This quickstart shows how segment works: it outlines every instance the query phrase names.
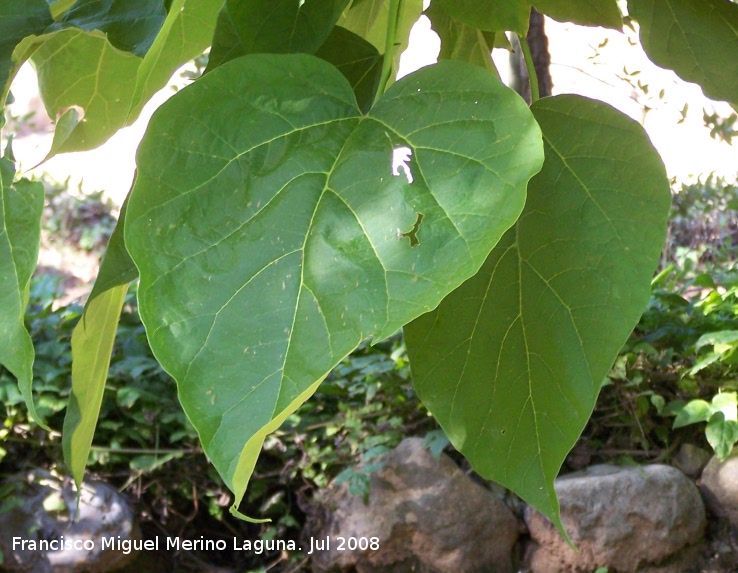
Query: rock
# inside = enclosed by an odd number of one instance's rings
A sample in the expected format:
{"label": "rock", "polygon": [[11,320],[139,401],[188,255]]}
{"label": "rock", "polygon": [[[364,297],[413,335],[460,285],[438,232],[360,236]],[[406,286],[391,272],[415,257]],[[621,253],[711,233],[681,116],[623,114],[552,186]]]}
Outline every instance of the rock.
{"label": "rock", "polygon": [[[330,549],[312,554],[312,571],[316,573],[351,570],[357,573],[402,573],[412,571],[430,573],[512,573],[511,552],[519,534],[519,524],[505,504],[486,489],[469,478],[444,454],[437,460],[423,447],[421,438],[408,438],[384,458],[385,466],[371,476],[371,488],[368,503],[350,494],[344,486],[332,487],[323,495],[322,506],[327,515],[324,526],[312,529],[311,538],[324,541],[330,535]],[[379,549],[338,550],[339,537],[356,540],[377,538],[373,546]]]}
{"label": "rock", "polygon": [[728,521],[737,532],[738,530],[738,449],[734,449],[730,456],[725,461],[721,462],[714,456],[702,472],[699,487],[709,511],[713,514]]}
{"label": "rock", "polygon": [[710,453],[703,449],[692,444],[682,444],[677,454],[673,460],[673,465],[678,469],[691,478],[697,478],[700,473],[710,460]]}
{"label": "rock", "polygon": [[[113,571],[129,562],[136,554],[103,547],[102,539],[129,540],[137,539],[140,534],[134,520],[133,512],[121,494],[111,487],[101,482],[85,481],[82,486],[78,509],[75,491],[71,484],[46,471],[38,470],[9,478],[0,487],[4,511],[0,511],[0,550],[6,562],[2,565],[6,570],[33,573],[98,573]],[[48,545],[56,540],[57,545]]]}
{"label": "rock", "polygon": [[705,510],[697,488],[686,476],[676,469],[665,465],[652,465],[641,467],[594,466],[585,471],[567,475],[556,480],[555,487],[560,501],[562,522],[579,552],[575,551],[567,544],[548,519],[532,508],[526,508],[525,520],[534,543],[527,552],[526,561],[533,573],[590,573],[599,567],[607,567],[620,573],[670,572],[681,573],[688,571],[697,555],[697,544],[702,537],[706,523]]}

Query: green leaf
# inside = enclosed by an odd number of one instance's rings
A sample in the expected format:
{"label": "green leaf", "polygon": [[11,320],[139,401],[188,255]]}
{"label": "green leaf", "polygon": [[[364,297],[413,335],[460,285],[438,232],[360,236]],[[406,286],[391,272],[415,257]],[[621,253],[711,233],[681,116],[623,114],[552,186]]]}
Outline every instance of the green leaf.
{"label": "green leaf", "polygon": [[489,31],[512,31],[523,36],[527,34],[531,4],[529,0],[434,0],[446,13],[457,21],[473,28]]}
{"label": "green leaf", "polygon": [[659,66],[674,70],[682,79],[699,84],[707,97],[717,100],[724,100],[738,105],[738,4],[725,0],[628,0],[628,10],[640,25],[640,38],[644,48],[650,59]]}
{"label": "green leaf", "polygon": [[166,19],[160,31],[137,70],[134,89],[126,124],[130,125],[139,115],[144,106],[155,93],[165,86],[175,71],[185,63],[202,54],[205,49],[211,45],[217,17],[224,0],[173,0]]}
{"label": "green leaf", "polygon": [[45,157],[34,169],[49,160],[49,159],[62,151],[65,144],[75,131],[81,120],[80,114],[76,108],[72,107],[62,113],[56,121],[55,131],[51,148]]}
{"label": "green leaf", "polygon": [[722,412],[727,420],[734,421],[738,421],[738,400],[735,392],[721,392],[714,396],[711,402],[713,408]]}
{"label": "green leaf", "polygon": [[67,11],[73,7],[76,4],[77,0],[59,0],[51,1],[47,0],[52,16],[55,21],[61,19]]}
{"label": "green leaf", "polygon": [[167,15],[162,0],[80,0],[64,14],[57,23],[49,27],[49,31],[70,27],[74,27],[87,31],[102,31],[115,48],[143,57],[150,47],[159,32]]}
{"label": "green leaf", "polygon": [[40,241],[41,223],[44,201],[44,189],[41,183],[22,179],[14,182],[15,167],[8,157],[0,158],[0,342],[0,363],[18,380],[19,388],[31,415],[38,424],[46,427],[35,409],[32,394],[34,349],[30,336],[25,327],[24,320],[31,278],[36,267]]}
{"label": "green leaf", "polygon": [[515,226],[501,239],[479,273],[446,298],[437,309],[406,326],[405,335],[417,393],[457,448],[481,475],[506,486],[560,525],[553,482],[565,457],[587,423],[603,380],[650,297],[650,282],[664,240],[670,197],[664,166],[640,126],[606,104],[576,96],[558,96],[539,100],[531,108],[543,132],[546,159],[542,170],[529,184],[526,208]]}
{"label": "green leaf", "polygon": [[728,458],[736,442],[738,442],[738,422],[731,420],[726,420],[725,416],[722,411],[717,411],[710,419],[705,430],[705,434],[708,442],[714,450],[718,460],[723,461]]}
{"label": "green leaf", "polygon": [[[23,62],[13,57],[13,53],[19,43],[27,37],[38,33],[54,22],[49,7],[45,0],[25,0],[21,2],[13,0],[1,0],[0,5],[0,82],[2,86],[0,102],[4,107],[9,86],[18,69]],[[4,121],[4,116],[0,116],[0,126]]]}
{"label": "green leaf", "polygon": [[372,44],[355,34],[339,26],[335,26],[329,36],[315,55],[329,62],[339,69],[350,83],[362,112],[368,111],[374,101],[379,82],[383,58]]}
{"label": "green leaf", "polygon": [[698,350],[703,347],[709,345],[715,346],[716,345],[732,345],[738,341],[738,331],[734,330],[724,330],[722,331],[711,332],[703,335],[699,338],[695,345],[695,349]]}
{"label": "green leaf", "polygon": [[[390,0],[354,0],[339,20],[338,24],[374,45],[380,54],[385,55],[387,32],[387,22]],[[399,59],[402,52],[408,48],[410,29],[421,16],[423,9],[423,0],[403,0],[400,4],[394,45],[393,60],[390,82],[394,80],[399,66]]]}
{"label": "green leaf", "polygon": [[488,34],[478,29],[459,22],[448,16],[440,4],[433,3],[425,14],[430,19],[433,29],[438,35],[441,40],[441,49],[439,55],[439,60],[455,60],[468,62],[482,67],[498,75],[498,73],[491,56],[493,46],[489,45],[487,39]]}
{"label": "green leaf", "polygon": [[65,462],[71,471],[77,487],[81,487],[85,468],[89,454],[101,405],[117,327],[128,285],[124,284],[107,290],[89,302],[72,335],[72,389],[64,421],[62,441]]}
{"label": "green leaf", "polygon": [[138,277],[138,271],[124,244],[124,229],[128,198],[123,203],[118,221],[109,241],[92,291],[88,299],[87,306],[99,295],[115,287],[129,284]]}
{"label": "green leaf", "polygon": [[[524,102],[492,76],[475,66],[446,62],[420,70],[389,88],[365,118],[360,113],[350,86],[334,66],[307,55],[251,55],[228,62],[178,93],[154,114],[138,152],[138,173],[126,216],[125,243],[140,272],[139,307],[153,351],[164,368],[177,380],[181,402],[214,465],[236,496],[236,507],[241,500],[265,436],[313,393],[324,376],[365,338],[384,339],[414,317],[433,308],[450,291],[475,272],[504,231],[516,220],[524,201],[526,183],[542,162],[540,132]],[[406,147],[409,160],[393,172],[393,151]]]}
{"label": "green leaf", "polygon": [[49,114],[53,119],[71,107],[77,108],[81,120],[72,132],[64,132],[64,143],[58,143],[56,135],[53,147],[62,151],[84,150],[94,148],[105,142],[109,136],[125,124],[135,84],[136,73],[141,60],[134,55],[115,49],[101,32],[90,33],[72,29],[68,29],[53,35],[37,49],[32,57],[38,76],[40,93]]}
{"label": "green leaf", "polygon": [[208,65],[208,71],[234,58],[253,53],[314,53],[326,39],[348,3],[348,0],[228,0],[219,15]]}
{"label": "green leaf", "polygon": [[677,413],[675,420],[673,424],[673,428],[678,428],[696,423],[708,421],[715,412],[714,408],[704,400],[695,399],[684,405]]}
{"label": "green leaf", "polygon": [[78,488],[81,485],[101,407],[118,322],[129,284],[138,276],[138,272],[125,247],[123,231],[128,200],[127,198],[122,207],[119,219],[109,241],[95,284],[86,304],[83,314],[72,335],[72,388],[63,428],[62,442],[65,462],[70,469]]}
{"label": "green leaf", "polygon": [[560,22],[571,22],[582,25],[591,26],[600,26],[617,30],[622,30],[623,24],[622,16],[616,0],[533,0],[533,4],[538,11]]}
{"label": "green leaf", "polygon": [[[72,27],[38,36],[27,36],[16,48],[14,60],[19,64],[31,57],[39,75],[39,89],[50,117],[64,119],[64,128],[56,132],[49,157],[57,153],[86,150],[99,146],[120,128],[133,122],[152,95],[166,85],[174,71],[209,46],[222,0],[175,0],[156,36],[152,37],[155,26],[142,19],[140,29],[128,26],[125,17],[127,3],[106,0],[116,12],[108,17],[101,13],[99,25],[119,30],[118,41],[133,43],[137,53],[143,53],[145,47],[150,45],[143,58],[116,48],[100,30],[85,31]],[[78,114],[76,125],[68,113],[69,108],[75,108]],[[92,28],[95,21],[90,17],[87,27]],[[59,24],[47,28],[53,31],[63,25]]]}

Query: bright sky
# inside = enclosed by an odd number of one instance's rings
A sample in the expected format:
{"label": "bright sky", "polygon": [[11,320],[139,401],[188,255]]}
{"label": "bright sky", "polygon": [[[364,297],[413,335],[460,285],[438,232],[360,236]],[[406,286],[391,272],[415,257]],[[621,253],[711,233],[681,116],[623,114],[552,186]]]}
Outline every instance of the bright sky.
{"label": "bright sky", "polygon": [[[681,81],[672,73],[660,69],[651,63],[637,44],[635,35],[631,30],[624,34],[599,28],[586,28],[546,20],[546,30],[549,37],[554,93],[576,93],[608,102],[644,125],[665,162],[669,175],[680,181],[688,182],[712,172],[734,181],[738,172],[738,147],[711,139],[703,121],[703,109],[727,117],[732,111],[728,104],[712,102],[704,98],[699,87]],[[86,153],[65,154],[54,158],[41,167],[61,181],[70,176],[74,186],[81,180],[84,191],[104,190],[115,200],[122,201],[131,183],[135,164],[135,150],[150,115],[174,90],[166,88],[150,103],[137,123],[121,131],[102,147]],[[411,47],[402,57],[400,73],[404,74],[435,61],[441,44],[423,16],[411,33]],[[29,169],[44,157],[51,143],[50,135],[33,135],[17,139],[13,146],[22,168]],[[17,115],[24,113],[37,96],[34,72],[26,65],[12,87],[17,100],[14,111]],[[504,78],[507,53],[497,49],[494,56]],[[648,93],[629,84],[628,80],[648,86]],[[689,108],[684,120],[680,125],[681,111],[686,103]],[[644,113],[645,105],[653,109]],[[659,99],[661,89],[665,94]]]}

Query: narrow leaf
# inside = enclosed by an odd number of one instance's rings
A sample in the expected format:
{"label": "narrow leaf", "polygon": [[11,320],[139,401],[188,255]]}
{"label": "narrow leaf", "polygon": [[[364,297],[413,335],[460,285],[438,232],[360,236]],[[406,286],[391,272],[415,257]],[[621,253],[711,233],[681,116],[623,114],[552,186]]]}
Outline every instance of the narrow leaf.
{"label": "narrow leaf", "polygon": [[622,30],[623,24],[622,16],[616,0],[533,0],[536,9],[543,14],[561,22],[571,22],[582,25],[591,26],[600,26],[617,30]]}
{"label": "narrow leaf", "polygon": [[208,65],[208,71],[234,58],[253,53],[314,53],[326,39],[349,1],[346,0],[228,0],[219,15]]}
{"label": "narrow leaf", "polygon": [[590,417],[603,378],[644,309],[650,295],[650,280],[662,246],[670,200],[669,186],[662,163],[640,126],[606,104],[572,95],[540,99],[531,108],[542,129],[546,159],[542,171],[530,181],[525,209],[517,223],[496,246],[480,272],[445,299],[436,311],[426,314],[406,327],[405,334],[416,390],[452,442],[480,474],[509,488],[560,525],[553,482],[566,456]]}
{"label": "narrow leaf", "polygon": [[435,307],[447,293],[476,272],[504,231],[516,220],[524,201],[526,183],[542,162],[540,132],[525,104],[484,69],[449,61],[421,70],[393,85],[365,117],[360,113],[350,85],[332,65],[307,55],[250,55],[226,63],[178,93],[154,114],[137,155],[138,173],[126,216],[125,243],[140,272],[139,307],[154,354],[177,382],[183,407],[199,434],[207,454],[240,502],[265,435],[312,393],[321,379],[366,337],[385,338],[414,317]]}
{"label": "narrow leaf", "polygon": [[650,59],[659,66],[674,70],[682,79],[699,84],[707,97],[717,100],[724,100],[738,105],[738,4],[725,0],[629,0],[628,7],[630,13],[640,24],[640,38],[644,48]]}
{"label": "narrow leaf", "polygon": [[124,243],[124,229],[128,198],[125,199],[115,228],[110,238],[92,291],[88,299],[87,306],[99,295],[115,287],[129,284],[138,277],[138,271],[129,255]]}
{"label": "narrow leaf", "polygon": [[480,30],[491,31],[512,31],[523,36],[527,34],[531,4],[530,0],[435,0],[438,5],[451,17],[461,23]]}
{"label": "narrow leaf", "polygon": [[89,302],[72,335],[72,389],[64,421],[62,443],[65,461],[72,473],[78,489],[81,485],[102,401],[117,326],[128,286],[124,284],[107,290]]}
{"label": "narrow leaf", "polygon": [[35,409],[32,393],[34,350],[32,342],[24,323],[24,319],[31,278],[36,267],[40,241],[41,223],[44,201],[44,189],[42,184],[24,179],[14,182],[15,172],[14,164],[7,158],[0,158],[0,342],[0,363],[17,378],[20,389],[33,419],[39,424],[46,427]]}
{"label": "narrow leaf", "polygon": [[123,231],[128,200],[127,198],[121,210],[119,219],[109,241],[95,284],[86,304],[83,315],[74,330],[72,338],[72,388],[64,423],[62,439],[65,460],[79,488],[82,481],[100,410],[119,318],[129,283],[139,275],[125,247]]}

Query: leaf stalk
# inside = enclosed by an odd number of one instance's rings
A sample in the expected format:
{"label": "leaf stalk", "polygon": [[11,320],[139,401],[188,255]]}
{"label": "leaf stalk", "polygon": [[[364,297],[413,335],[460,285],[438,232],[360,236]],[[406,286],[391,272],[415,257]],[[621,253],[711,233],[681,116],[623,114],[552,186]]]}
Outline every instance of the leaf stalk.
{"label": "leaf stalk", "polygon": [[396,45],[396,36],[397,24],[401,8],[402,0],[390,0],[388,11],[387,32],[385,42],[385,47],[379,85],[375,98],[375,102],[386,90],[390,82],[394,58],[394,53]]}

